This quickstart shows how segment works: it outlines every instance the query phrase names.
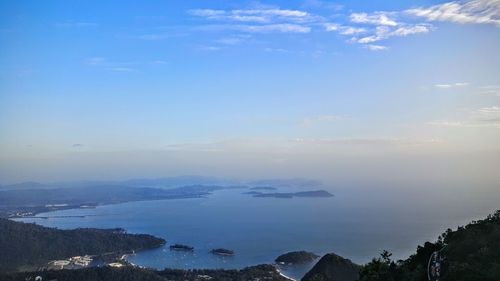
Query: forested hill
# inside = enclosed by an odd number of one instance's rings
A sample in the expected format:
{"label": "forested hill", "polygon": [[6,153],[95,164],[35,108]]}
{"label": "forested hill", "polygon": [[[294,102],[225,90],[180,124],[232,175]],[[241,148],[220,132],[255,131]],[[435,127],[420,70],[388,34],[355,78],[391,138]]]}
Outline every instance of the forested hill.
{"label": "forested hill", "polygon": [[259,265],[237,270],[224,270],[220,269],[206,270],[191,270],[167,269],[159,271],[150,269],[143,269],[136,267],[113,268],[109,267],[97,267],[74,270],[66,270],[16,273],[4,274],[0,274],[0,280],[5,281],[17,281],[34,280],[36,276],[40,276],[45,280],[70,281],[203,281],[207,280],[218,281],[253,281],[258,280],[281,281],[290,281],[290,279],[281,276],[274,266],[270,265]]}
{"label": "forested hill", "polygon": [[432,253],[440,250],[445,259],[441,281],[500,281],[500,210],[484,219],[472,222],[465,226],[454,230],[449,229],[439,237],[438,241],[434,243],[427,242],[422,246],[418,246],[416,253],[405,260],[392,261],[388,252],[384,252],[381,258],[374,259],[361,269],[361,281],[428,281],[427,272],[428,261]]}
{"label": "forested hill", "polygon": [[0,272],[13,271],[17,270],[20,266],[37,266],[46,264],[50,260],[66,258],[81,255],[96,255],[111,252],[121,252],[151,248],[157,247],[164,244],[165,240],[150,235],[138,234],[127,234],[121,229],[87,229],[61,230],[53,228],[48,228],[33,224],[20,223],[5,219],[0,219]]}

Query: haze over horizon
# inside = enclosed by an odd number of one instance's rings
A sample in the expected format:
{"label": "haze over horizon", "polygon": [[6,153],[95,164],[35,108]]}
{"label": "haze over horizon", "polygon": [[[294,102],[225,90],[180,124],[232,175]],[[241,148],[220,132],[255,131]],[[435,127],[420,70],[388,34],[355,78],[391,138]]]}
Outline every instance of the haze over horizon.
{"label": "haze over horizon", "polygon": [[460,188],[492,193],[500,187],[500,55],[500,2],[496,0],[446,1],[333,1],[305,0],[301,1],[149,1],[135,4],[118,1],[1,1],[0,6],[0,184],[30,181],[106,180],[183,175],[190,174],[242,179],[307,177],[329,182],[398,183],[398,188],[414,189],[420,182],[435,187],[450,188],[459,183]]}

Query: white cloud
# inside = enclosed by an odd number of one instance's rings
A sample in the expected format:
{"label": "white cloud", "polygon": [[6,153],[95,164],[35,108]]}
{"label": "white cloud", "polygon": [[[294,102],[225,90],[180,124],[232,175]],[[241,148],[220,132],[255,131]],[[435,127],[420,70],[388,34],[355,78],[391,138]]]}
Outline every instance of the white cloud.
{"label": "white cloud", "polygon": [[[211,25],[204,25],[197,28],[201,30],[224,31],[230,30],[242,33],[310,33],[313,29],[322,28],[324,32],[337,32],[338,34],[352,37],[350,41],[362,44],[371,45],[364,48],[376,51],[387,50],[388,47],[373,43],[395,37],[404,37],[417,34],[424,34],[430,32],[434,27],[429,23],[417,23],[413,17],[425,18],[429,21],[447,21],[463,23],[488,23],[500,25],[500,0],[470,0],[468,1],[455,1],[437,5],[397,11],[360,12],[340,15],[337,22],[328,22],[328,18],[312,12],[303,10],[283,9],[274,6],[256,5],[250,9],[217,10],[213,9],[197,9],[188,11],[190,15],[217,22]],[[301,6],[319,9],[329,3],[319,0],[309,0]],[[240,44],[243,40],[228,37],[220,39],[218,43],[226,45],[233,45]],[[342,21],[342,16],[347,17],[351,24]],[[156,40],[157,36],[151,36],[150,40]],[[447,84],[443,84],[442,88],[447,88]],[[457,84],[449,87],[462,86]]]}
{"label": "white cloud", "polygon": [[338,31],[341,26],[340,24],[332,23],[327,23],[323,26],[325,26],[325,30],[328,32],[334,31]]}
{"label": "white cloud", "polygon": [[427,145],[442,144],[444,141],[438,138],[423,139],[405,138],[322,138],[318,139],[310,138],[296,138],[298,139],[289,140],[289,142],[308,145],[338,145],[377,146],[416,146]]}
{"label": "white cloud", "polygon": [[452,127],[475,128],[489,128],[500,129],[500,106],[492,106],[480,108],[476,110],[471,111],[469,115],[464,120],[460,121],[453,121],[441,120],[429,122],[425,123],[428,125],[440,127]]}
{"label": "white cloud", "polygon": [[367,32],[368,31],[364,28],[354,27],[346,26],[341,28],[340,34],[345,35],[353,35]]}
{"label": "white cloud", "polygon": [[194,16],[204,17],[207,18],[212,19],[216,19],[221,17],[225,15],[227,13],[223,10],[203,9],[192,9],[194,10],[189,10],[188,13]]}
{"label": "white cloud", "polygon": [[485,86],[479,87],[480,91],[481,91],[480,94],[489,95],[500,97],[500,85],[487,85],[489,86]]}
{"label": "white cloud", "polygon": [[[211,25],[207,25],[199,26],[196,29],[203,31],[219,32],[228,31],[233,31],[245,33],[307,33],[311,32],[311,27],[299,24],[262,24],[264,25],[250,24],[247,25],[243,24],[215,24]],[[247,35],[249,34],[242,34]]]}
{"label": "white cloud", "polygon": [[476,120],[484,122],[491,122],[498,123],[499,126],[500,124],[500,106],[493,106],[489,107],[484,107],[477,110],[473,112],[473,116]]}
{"label": "white cloud", "polygon": [[470,84],[466,82],[457,82],[459,83],[447,84],[439,84],[433,85],[437,88],[443,89],[447,89],[457,87],[462,87],[467,86]]}
{"label": "white cloud", "polygon": [[423,7],[406,10],[406,13],[419,17],[423,17],[429,21],[445,21],[466,24],[492,24],[500,26],[500,1],[496,0],[472,0],[470,1],[454,1],[428,7]]}
{"label": "white cloud", "polygon": [[435,121],[427,122],[426,124],[431,126],[442,127],[463,127],[464,125],[462,122],[454,121],[439,120]]}
{"label": "white cloud", "polygon": [[420,24],[418,25],[403,27],[398,28],[391,33],[390,32],[390,36],[404,36],[421,33],[425,33],[429,32],[429,26]]}
{"label": "white cloud", "polygon": [[303,22],[312,20],[313,16],[307,12],[303,11],[295,10],[273,8],[271,9],[242,9],[226,11],[224,10],[200,9],[189,10],[188,13],[194,16],[201,17],[211,20],[243,22],[269,23],[278,21],[289,22]]}
{"label": "white cloud", "polygon": [[411,25],[403,26],[393,29],[387,26],[377,26],[374,34],[369,36],[364,37],[357,39],[357,42],[363,44],[367,44],[387,39],[391,37],[403,37],[414,34],[422,33],[426,33],[430,31],[430,26],[422,24],[418,24],[416,25]]}
{"label": "white cloud", "polygon": [[257,25],[239,25],[225,26],[229,29],[245,32],[252,33],[308,33],[312,30],[310,27],[297,24],[290,24],[282,23],[284,24],[279,24]]}
{"label": "white cloud", "polygon": [[388,47],[380,45],[367,44],[369,45],[364,46],[368,49],[372,51],[381,51],[388,50]]}
{"label": "white cloud", "polygon": [[162,40],[166,39],[170,37],[168,34],[160,33],[154,33],[150,34],[145,34],[137,36],[137,39],[147,40],[154,41],[158,40]]}
{"label": "white cloud", "polygon": [[398,24],[395,20],[391,19],[387,13],[383,12],[377,12],[373,14],[363,13],[352,13],[350,16],[350,21],[356,23],[369,24],[381,26],[397,26]]}
{"label": "white cloud", "polygon": [[204,51],[218,51],[222,49],[221,47],[215,46],[201,46],[200,45],[199,50]]}
{"label": "white cloud", "polygon": [[324,23],[325,31],[330,32],[337,31],[340,33],[338,34],[347,35],[352,35],[359,34],[367,32],[368,31],[364,28],[351,26],[343,26],[339,24],[335,23],[326,23],[325,25]]}
{"label": "white cloud", "polygon": [[305,8],[322,9],[328,9],[336,11],[339,11],[343,9],[343,5],[338,4],[324,1],[316,0],[305,0],[303,4],[301,5]]}

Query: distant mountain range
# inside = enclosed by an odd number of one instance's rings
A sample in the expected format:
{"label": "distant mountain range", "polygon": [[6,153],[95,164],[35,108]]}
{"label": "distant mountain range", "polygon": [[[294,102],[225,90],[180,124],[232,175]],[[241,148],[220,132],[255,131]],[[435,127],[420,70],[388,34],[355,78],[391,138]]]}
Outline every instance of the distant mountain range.
{"label": "distant mountain range", "polygon": [[277,187],[285,187],[308,188],[323,186],[321,182],[316,180],[298,178],[288,179],[273,179],[251,180],[249,181],[225,179],[213,177],[190,175],[180,176],[156,178],[139,178],[120,181],[77,181],[63,182],[41,183],[32,181],[5,185],[0,185],[0,190],[40,189],[67,188],[81,187],[98,186],[115,186],[142,187],[171,188],[180,187],[188,185],[218,185],[222,186],[231,185],[245,185],[259,187],[264,187],[268,186]]}
{"label": "distant mountain range", "polygon": [[[151,179],[134,179],[123,181],[86,181],[50,183],[27,182],[2,186],[0,190],[0,217],[6,218],[31,216],[38,213],[65,209],[94,207],[100,205],[136,201],[193,198],[205,197],[218,190],[242,188],[252,189],[255,197],[289,198],[296,197],[329,197],[334,196],[324,190],[304,190],[305,188],[316,187],[321,184],[316,181],[301,179],[279,179],[243,182],[220,179],[211,177],[193,176],[174,177]],[[286,192],[269,192],[279,188],[284,188]],[[289,188],[302,190],[298,192],[286,191]]]}

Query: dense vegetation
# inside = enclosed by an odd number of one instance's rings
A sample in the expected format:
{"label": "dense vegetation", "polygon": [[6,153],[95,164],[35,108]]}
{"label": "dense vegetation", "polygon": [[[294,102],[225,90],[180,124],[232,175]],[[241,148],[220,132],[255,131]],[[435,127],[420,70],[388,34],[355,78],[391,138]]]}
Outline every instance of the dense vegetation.
{"label": "dense vegetation", "polygon": [[275,262],[289,264],[295,264],[306,263],[311,262],[320,257],[315,254],[310,252],[304,251],[296,251],[294,252],[289,252],[285,254],[281,255],[277,258],[276,257]]}
{"label": "dense vegetation", "polygon": [[111,252],[123,252],[157,247],[165,243],[165,240],[150,235],[136,234],[127,234],[121,229],[110,229],[106,230],[98,229],[87,229],[61,230],[52,228],[48,228],[33,224],[27,224],[4,219],[0,219],[0,272],[11,271],[17,270],[22,266],[26,268],[39,266],[45,264],[50,260],[66,258],[79,255],[96,255]]}
{"label": "dense vegetation", "polygon": [[334,254],[325,254],[318,262],[302,279],[302,281],[354,281],[358,280],[360,267],[349,260]]}
{"label": "dense vegetation", "polygon": [[168,280],[173,281],[183,281],[187,280],[196,281],[201,280],[233,281],[266,280],[285,281],[289,280],[280,275],[272,265],[260,265],[238,270],[183,270],[167,269],[160,271],[145,269],[134,267],[127,267],[118,269],[107,267],[79,269],[80,270],[70,270],[50,271],[27,273],[17,273],[0,275],[0,280],[7,281],[26,281],[30,276],[32,281],[36,276],[40,276],[45,280],[72,281],[107,281],[111,280],[116,281],[164,281]]}
{"label": "dense vegetation", "polygon": [[454,231],[449,229],[439,237],[438,241],[434,243],[427,242],[423,246],[419,246],[416,253],[405,260],[395,261],[391,260],[391,254],[384,251],[380,258],[374,259],[361,270],[361,281],[427,281],[427,267],[429,258],[434,251],[441,250],[446,259],[446,268],[442,281],[500,281],[500,210],[482,220],[474,221],[464,227],[460,227]]}

